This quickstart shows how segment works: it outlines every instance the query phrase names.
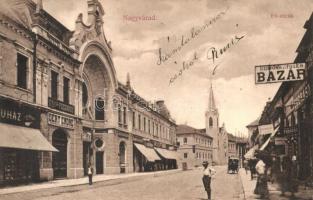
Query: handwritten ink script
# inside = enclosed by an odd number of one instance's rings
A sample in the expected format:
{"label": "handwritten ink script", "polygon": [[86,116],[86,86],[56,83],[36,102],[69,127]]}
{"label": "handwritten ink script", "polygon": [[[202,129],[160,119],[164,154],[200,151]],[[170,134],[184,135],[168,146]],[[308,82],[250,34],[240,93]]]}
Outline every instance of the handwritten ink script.
{"label": "handwritten ink script", "polygon": [[210,20],[209,21],[204,23],[200,28],[195,28],[193,27],[191,28],[189,36],[182,35],[180,44],[168,52],[163,52],[162,48],[159,48],[158,53],[158,58],[157,65],[161,65],[161,64],[166,62],[174,55],[180,51],[190,42],[199,36],[202,32],[215,23],[224,15],[225,15],[228,9],[228,8],[224,11],[222,11],[220,12]]}
{"label": "handwritten ink script", "polygon": [[199,59],[197,55],[197,52],[194,52],[194,55],[192,60],[188,61],[183,61],[182,63],[182,67],[179,71],[179,72],[175,74],[171,79],[170,77],[169,85],[173,83],[180,75],[181,77],[184,71],[189,69],[190,66],[191,68],[198,59]]}

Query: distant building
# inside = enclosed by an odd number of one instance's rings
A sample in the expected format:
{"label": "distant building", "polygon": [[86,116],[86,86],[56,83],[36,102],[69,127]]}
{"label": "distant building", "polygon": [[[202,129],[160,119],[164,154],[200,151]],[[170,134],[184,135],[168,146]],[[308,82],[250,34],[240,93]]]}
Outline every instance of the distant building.
{"label": "distant building", "polygon": [[248,130],[248,142],[250,149],[253,146],[256,135],[257,137],[257,132],[260,118],[259,118],[255,120],[246,126],[246,127]]}
{"label": "distant building", "polygon": [[202,162],[205,161],[212,163],[212,148],[213,142],[211,137],[207,135],[205,129],[196,129],[187,125],[177,125],[176,135],[178,144],[178,149],[177,151],[179,155],[179,167],[186,167],[190,169],[194,167],[201,166]]}

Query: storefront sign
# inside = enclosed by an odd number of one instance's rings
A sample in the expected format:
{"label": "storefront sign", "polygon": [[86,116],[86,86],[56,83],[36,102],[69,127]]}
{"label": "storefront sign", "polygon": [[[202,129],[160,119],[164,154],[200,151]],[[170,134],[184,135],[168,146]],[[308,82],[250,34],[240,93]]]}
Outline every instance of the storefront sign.
{"label": "storefront sign", "polygon": [[60,115],[52,113],[48,113],[48,123],[52,125],[66,128],[73,129],[74,129],[74,119],[72,118],[67,117]]}
{"label": "storefront sign", "polygon": [[305,63],[288,63],[290,64],[285,64],[267,65],[255,66],[255,83],[258,84],[273,83],[280,82],[293,81],[304,80],[305,75],[306,67]]}
{"label": "storefront sign", "polygon": [[259,134],[261,135],[272,134],[274,131],[273,125],[272,124],[268,124],[266,125],[260,125],[258,126]]}
{"label": "storefront sign", "polygon": [[34,128],[39,128],[40,126],[40,110],[27,104],[22,103],[17,101],[9,100],[11,99],[0,98],[0,122],[5,123],[13,124],[14,125],[24,126]]}
{"label": "storefront sign", "polygon": [[288,104],[291,108],[292,110],[296,110],[308,97],[310,94],[310,88],[309,84],[306,84],[305,86],[296,92],[295,93],[291,100],[290,104]]}
{"label": "storefront sign", "polygon": [[59,110],[70,114],[74,114],[75,109],[74,106],[66,104],[60,101],[53,99],[49,97],[48,100],[48,106],[51,108]]}

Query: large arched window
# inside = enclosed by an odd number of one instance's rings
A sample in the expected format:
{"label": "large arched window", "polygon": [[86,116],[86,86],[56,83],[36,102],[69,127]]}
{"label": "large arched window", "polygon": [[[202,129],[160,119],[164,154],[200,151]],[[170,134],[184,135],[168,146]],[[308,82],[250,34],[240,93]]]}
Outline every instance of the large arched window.
{"label": "large arched window", "polygon": [[209,119],[209,127],[212,127],[213,125],[213,120],[211,116]]}

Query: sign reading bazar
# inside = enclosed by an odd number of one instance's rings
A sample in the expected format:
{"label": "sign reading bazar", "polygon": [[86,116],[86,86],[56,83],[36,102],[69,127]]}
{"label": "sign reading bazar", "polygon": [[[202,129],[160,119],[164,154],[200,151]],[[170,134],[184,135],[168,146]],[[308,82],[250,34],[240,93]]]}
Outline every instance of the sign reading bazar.
{"label": "sign reading bazar", "polygon": [[281,64],[267,65],[255,66],[255,83],[258,84],[275,83],[280,82],[293,81],[304,80],[305,75],[306,67],[305,63],[288,63],[286,64]]}

